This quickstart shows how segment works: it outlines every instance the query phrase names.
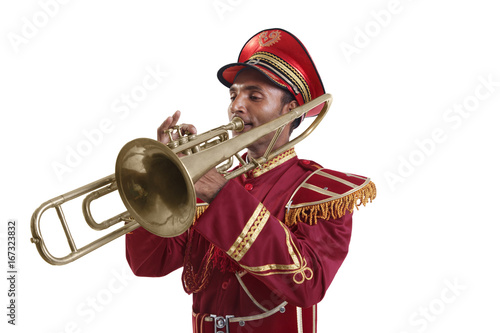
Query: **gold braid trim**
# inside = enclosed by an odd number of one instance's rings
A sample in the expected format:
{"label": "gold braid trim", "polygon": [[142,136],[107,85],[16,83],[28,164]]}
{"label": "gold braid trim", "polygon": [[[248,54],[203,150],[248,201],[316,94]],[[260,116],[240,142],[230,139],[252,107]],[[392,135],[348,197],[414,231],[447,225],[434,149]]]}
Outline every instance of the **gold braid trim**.
{"label": "gold braid trim", "polygon": [[[193,233],[191,229],[189,232],[188,241],[186,245],[186,251],[184,257],[184,269],[182,273],[183,286],[186,294],[197,293],[205,289],[209,283],[213,267],[213,263],[215,247],[211,244],[203,259],[199,269],[196,273],[191,262],[191,250]],[[205,211],[208,207],[208,205],[197,205],[196,208],[195,218],[193,222],[193,225]]]}
{"label": "gold braid trim", "polygon": [[[195,219],[194,221],[195,223],[206,210],[208,208],[208,204],[204,204],[200,205],[198,205],[196,206]],[[194,223],[193,224],[194,226]]]}
{"label": "gold braid trim", "polygon": [[357,208],[361,205],[365,206],[369,202],[375,199],[376,195],[376,187],[374,183],[370,181],[366,186],[346,196],[323,203],[290,209],[286,214],[285,219],[285,223],[289,228],[295,225],[299,222],[306,223],[310,225],[315,225],[318,219],[337,219],[345,215],[346,210],[353,212],[355,206]]}

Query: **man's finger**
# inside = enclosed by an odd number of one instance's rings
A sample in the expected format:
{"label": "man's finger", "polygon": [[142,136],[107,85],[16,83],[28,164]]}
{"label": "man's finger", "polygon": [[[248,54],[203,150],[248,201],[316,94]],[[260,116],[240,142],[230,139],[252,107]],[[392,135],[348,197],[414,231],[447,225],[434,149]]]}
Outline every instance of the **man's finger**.
{"label": "man's finger", "polygon": [[173,128],[177,123],[180,117],[181,113],[180,111],[176,111],[172,116],[167,117],[163,123],[158,127],[157,132],[157,140],[165,144],[166,144],[170,141],[169,137],[167,133],[169,129]]}
{"label": "man's finger", "polygon": [[195,126],[191,124],[181,124],[180,127],[182,133],[185,134],[189,133],[190,134],[197,134],[197,130]]}
{"label": "man's finger", "polygon": [[178,109],[173,115],[172,118],[172,122],[170,126],[172,127],[177,125],[178,120],[180,119],[181,113]]}

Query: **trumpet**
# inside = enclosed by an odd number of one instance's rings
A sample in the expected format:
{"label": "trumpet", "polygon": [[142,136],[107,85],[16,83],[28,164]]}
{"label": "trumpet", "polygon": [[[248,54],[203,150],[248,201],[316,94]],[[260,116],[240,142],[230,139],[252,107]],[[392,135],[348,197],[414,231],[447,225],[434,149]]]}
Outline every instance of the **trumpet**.
{"label": "trumpet", "polygon": [[[156,235],[163,237],[175,237],[185,232],[193,224],[196,208],[196,195],[194,184],[211,169],[215,168],[228,180],[239,176],[270,160],[289,149],[309,135],[323,119],[331,105],[332,98],[330,94],[325,94],[267,123],[229,139],[229,131],[239,132],[243,130],[244,124],[241,118],[235,117],[230,123],[201,134],[182,136],[166,145],[154,140],[146,138],[135,139],[125,144],[118,154],[115,166],[115,173],[47,201],[40,205],[34,212],[31,219],[32,241],[43,259],[51,265],[64,265],[74,261],[119,237],[141,227]],[[104,230],[120,222],[125,222],[123,226],[79,248],[76,245],[61,207],[64,203],[85,195],[82,204],[82,213],[89,227],[96,230]],[[49,252],[42,236],[40,225],[43,213],[49,209],[55,209],[68,242],[70,253],[62,257],[56,257]],[[101,222],[95,222],[90,207],[91,202],[117,190],[127,210]],[[284,145],[274,150],[276,141],[287,124],[304,115],[309,111],[319,107],[323,108],[308,128]],[[274,135],[264,155],[246,163],[238,153],[272,131]],[[234,156],[239,162],[240,166],[232,171],[226,171],[231,167]]]}

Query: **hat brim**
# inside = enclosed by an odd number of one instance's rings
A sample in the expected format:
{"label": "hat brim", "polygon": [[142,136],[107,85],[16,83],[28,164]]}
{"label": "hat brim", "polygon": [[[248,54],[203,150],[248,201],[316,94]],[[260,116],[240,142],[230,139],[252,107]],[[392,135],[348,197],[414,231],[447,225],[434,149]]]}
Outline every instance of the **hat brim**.
{"label": "hat brim", "polygon": [[279,78],[278,73],[273,72],[261,66],[252,64],[244,63],[233,63],[222,67],[218,70],[217,76],[220,82],[227,87],[230,88],[234,82],[237,75],[244,69],[254,69],[260,72],[272,82],[284,89],[289,90],[287,85]]}

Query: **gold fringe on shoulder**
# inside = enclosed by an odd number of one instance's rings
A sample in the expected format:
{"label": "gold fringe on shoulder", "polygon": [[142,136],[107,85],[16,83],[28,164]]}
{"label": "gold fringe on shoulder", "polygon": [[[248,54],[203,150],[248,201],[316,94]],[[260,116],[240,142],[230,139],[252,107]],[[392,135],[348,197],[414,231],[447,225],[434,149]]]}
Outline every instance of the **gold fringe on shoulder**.
{"label": "gold fringe on shoulder", "polygon": [[299,222],[306,223],[310,225],[314,225],[317,223],[317,219],[336,219],[344,216],[347,209],[351,213],[354,209],[355,206],[357,210],[360,205],[364,206],[376,198],[376,187],[374,183],[370,181],[366,186],[352,193],[338,199],[314,205],[290,209],[285,216],[285,224],[289,227],[296,225]]}
{"label": "gold fringe on shoulder", "polygon": [[206,210],[209,206],[208,204],[204,204],[200,205],[196,205],[195,212],[194,220],[193,221],[192,226],[194,226],[195,225],[197,221]]}
{"label": "gold fringe on shoulder", "polygon": [[197,205],[196,207],[196,211],[194,221],[197,221],[204,212],[205,212],[209,205],[207,204],[203,204],[205,205]]}

